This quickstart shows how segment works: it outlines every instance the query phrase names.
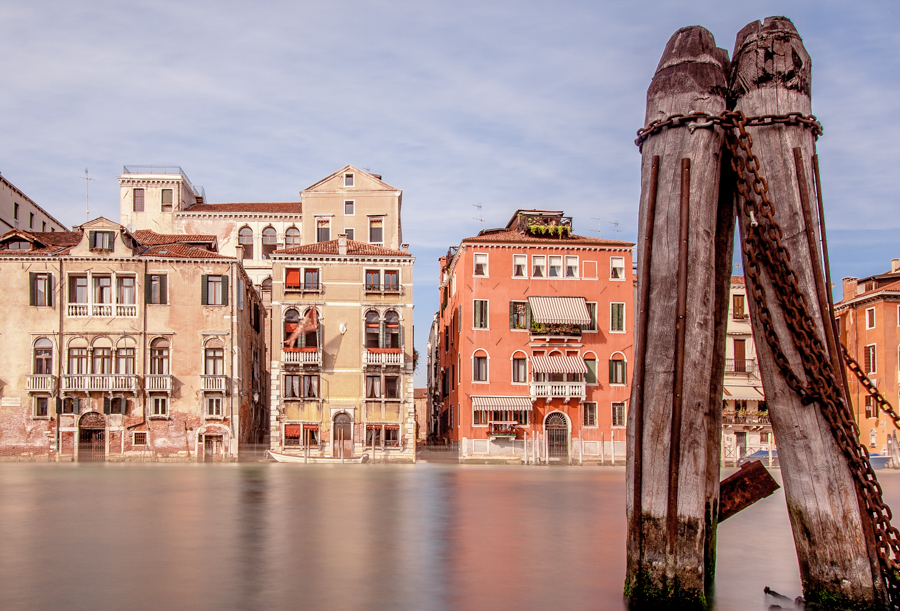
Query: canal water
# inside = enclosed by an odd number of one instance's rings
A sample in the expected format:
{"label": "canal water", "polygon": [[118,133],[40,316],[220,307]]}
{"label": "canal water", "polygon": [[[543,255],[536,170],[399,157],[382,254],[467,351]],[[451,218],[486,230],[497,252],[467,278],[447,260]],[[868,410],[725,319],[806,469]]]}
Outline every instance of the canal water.
{"label": "canal water", "polygon": [[[300,609],[358,610],[375,609],[430,610],[621,610],[625,560],[624,467],[548,468],[419,464],[414,466],[241,464],[218,465],[0,464],[0,609],[132,610],[155,609],[263,610]],[[765,585],[792,598],[800,594],[799,576],[782,491],[724,522],[719,529],[715,610],[762,610],[776,602],[762,593]],[[900,508],[900,473],[881,471],[887,501]]]}

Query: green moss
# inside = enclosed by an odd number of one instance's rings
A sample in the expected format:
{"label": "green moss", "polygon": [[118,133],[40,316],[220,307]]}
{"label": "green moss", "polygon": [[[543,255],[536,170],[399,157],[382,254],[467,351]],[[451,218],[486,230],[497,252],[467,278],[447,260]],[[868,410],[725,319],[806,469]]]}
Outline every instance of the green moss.
{"label": "green moss", "polygon": [[692,591],[683,590],[676,582],[673,588],[668,589],[654,585],[654,581],[647,572],[642,572],[632,579],[626,581],[624,588],[624,594],[628,598],[630,611],[656,610],[662,608],[675,611],[704,611],[709,608],[706,596]]}

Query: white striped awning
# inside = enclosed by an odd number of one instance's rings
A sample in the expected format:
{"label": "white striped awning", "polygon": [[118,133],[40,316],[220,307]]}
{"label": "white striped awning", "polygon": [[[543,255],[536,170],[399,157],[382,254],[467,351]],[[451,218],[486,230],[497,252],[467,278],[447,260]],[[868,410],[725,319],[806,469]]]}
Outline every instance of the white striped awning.
{"label": "white striped awning", "polygon": [[524,396],[472,396],[472,405],[474,410],[479,411],[532,411],[532,402],[530,397]]}
{"label": "white striped awning", "polygon": [[589,373],[584,362],[580,357],[568,356],[533,356],[532,361],[533,369],[534,373],[563,373],[584,374]]}
{"label": "white striped awning", "polygon": [[725,400],[747,400],[760,401],[765,400],[761,390],[755,387],[749,386],[725,386],[723,394]]}
{"label": "white striped awning", "polygon": [[531,308],[533,321],[542,324],[565,324],[586,325],[590,324],[591,320],[584,297],[528,297],[528,301]]}

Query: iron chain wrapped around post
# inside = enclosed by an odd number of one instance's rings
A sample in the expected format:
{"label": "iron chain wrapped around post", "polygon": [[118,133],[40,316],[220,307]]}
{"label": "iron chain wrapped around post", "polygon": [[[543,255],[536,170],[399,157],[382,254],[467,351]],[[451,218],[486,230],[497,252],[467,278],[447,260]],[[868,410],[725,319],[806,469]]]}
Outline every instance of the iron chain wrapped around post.
{"label": "iron chain wrapped around post", "polygon": [[[890,523],[892,512],[883,499],[882,490],[869,461],[868,450],[859,442],[859,430],[844,399],[842,374],[834,369],[826,347],[816,333],[816,327],[790,261],[790,255],[782,243],[782,229],[773,217],[774,207],[768,196],[768,183],[760,173],[760,161],[752,151],[753,138],[745,128],[779,124],[808,126],[816,139],[824,132],[815,116],[796,113],[747,117],[740,111],[726,111],[717,116],[702,112],[671,116],[638,130],[635,143],[639,148],[648,137],[670,127],[686,126],[692,131],[717,125],[724,130],[737,182],[736,186],[742,211],[750,220],[751,231],[741,245],[748,262],[745,272],[749,281],[747,286],[757,304],[766,342],[771,350],[776,365],[803,405],[818,402],[835,440],[847,461],[859,496],[872,521],[877,555],[893,609],[900,609],[900,531]],[[793,370],[775,330],[760,274],[764,272],[771,282],[775,293],[773,297],[784,310],[791,341],[799,355],[806,382]],[[874,387],[853,359],[843,350],[844,359],[882,409],[900,426],[900,417]]]}

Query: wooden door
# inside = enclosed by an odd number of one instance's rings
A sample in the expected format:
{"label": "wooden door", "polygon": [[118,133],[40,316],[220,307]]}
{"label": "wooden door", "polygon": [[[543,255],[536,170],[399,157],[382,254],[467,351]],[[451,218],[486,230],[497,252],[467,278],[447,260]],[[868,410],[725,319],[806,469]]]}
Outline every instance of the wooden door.
{"label": "wooden door", "polygon": [[353,452],[353,429],[351,419],[349,415],[345,413],[341,413],[336,416],[334,420],[333,435],[333,451],[332,456],[336,458],[342,458],[347,459],[352,458]]}

